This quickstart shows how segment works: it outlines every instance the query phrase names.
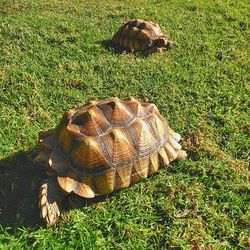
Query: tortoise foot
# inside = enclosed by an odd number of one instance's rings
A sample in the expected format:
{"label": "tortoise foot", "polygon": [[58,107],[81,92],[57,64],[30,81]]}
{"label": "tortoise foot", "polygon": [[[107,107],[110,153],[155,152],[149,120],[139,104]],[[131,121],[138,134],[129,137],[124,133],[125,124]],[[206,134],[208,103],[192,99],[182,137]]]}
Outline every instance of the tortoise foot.
{"label": "tortoise foot", "polygon": [[59,219],[60,214],[59,205],[57,205],[61,203],[63,196],[63,194],[59,187],[55,178],[51,177],[50,178],[44,181],[40,188],[39,199],[40,216],[46,225],[51,226],[57,223]]}
{"label": "tortoise foot", "polygon": [[149,56],[148,55],[153,53],[156,52],[162,52],[158,50],[161,49],[156,46],[153,46],[143,51],[143,55],[145,56]]}

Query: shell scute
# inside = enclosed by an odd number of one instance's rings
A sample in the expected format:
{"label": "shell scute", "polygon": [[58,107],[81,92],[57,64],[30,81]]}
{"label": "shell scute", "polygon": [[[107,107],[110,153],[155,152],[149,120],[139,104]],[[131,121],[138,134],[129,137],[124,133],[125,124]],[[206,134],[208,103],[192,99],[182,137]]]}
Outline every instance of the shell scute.
{"label": "shell scute", "polygon": [[131,182],[132,165],[131,163],[129,166],[123,168],[117,169],[116,180],[116,189],[121,189],[125,188],[129,186]]}
{"label": "shell scute", "polygon": [[140,40],[144,41],[144,39],[146,43],[148,39],[149,41],[150,38],[148,33],[147,30],[143,29],[145,30],[140,30],[137,35],[137,38]]}
{"label": "shell scute", "polygon": [[99,106],[100,108],[103,112],[103,114],[107,119],[112,126],[117,126],[127,124],[131,122],[134,118],[134,116],[128,108],[123,103],[118,100],[114,99],[110,99],[112,100],[108,102]]}
{"label": "shell scute", "polygon": [[155,136],[156,140],[160,142],[164,137],[164,139],[168,136],[167,127],[165,123],[162,119],[158,114],[153,114],[155,115],[151,115],[148,120],[149,123],[151,128],[152,128],[154,136]]}
{"label": "shell scute", "polygon": [[110,126],[110,124],[105,117],[101,111],[95,106],[93,106],[85,112],[80,115],[79,115],[74,119],[72,120],[72,124],[76,125],[78,127],[77,130],[81,132],[80,133],[85,135],[88,136],[95,136],[99,134],[105,133]]}
{"label": "shell scute", "polygon": [[140,30],[136,27],[131,27],[130,29],[126,30],[127,33],[129,38],[134,38],[137,34],[139,31]]}
{"label": "shell scute", "polygon": [[145,30],[147,27],[147,23],[141,20],[141,21],[137,26],[137,28],[141,30]]}
{"label": "shell scute", "polygon": [[80,142],[71,153],[71,154],[70,158],[74,165],[78,166],[85,169],[89,168],[90,169],[95,168],[99,168],[100,166],[108,168],[109,167],[109,163],[108,162],[105,158],[100,145],[98,142],[97,138],[94,138],[90,137],[92,138],[87,138],[80,141]]}
{"label": "shell scute", "polygon": [[97,194],[100,195],[107,194],[113,192],[115,185],[115,169],[112,169],[106,172],[101,175],[97,176],[94,177],[94,184]]}
{"label": "shell scute", "polygon": [[61,188],[66,192],[70,193],[74,190],[77,185],[78,181],[77,183],[77,174],[74,172],[70,170],[63,176],[60,176],[60,174],[57,178],[58,182]]}
{"label": "shell scute", "polygon": [[156,172],[159,168],[159,163],[158,152],[156,152],[150,155],[149,167],[148,174],[149,176]]}
{"label": "shell scute", "polygon": [[128,47],[129,43],[129,41],[126,37],[125,39],[124,37],[122,45],[124,47]]}
{"label": "shell scute", "polygon": [[128,135],[126,134],[126,130],[125,130],[121,128],[115,128],[108,134],[102,137],[105,142],[106,148],[111,159],[113,165],[116,166],[123,164],[125,164],[131,160],[129,159],[133,159],[136,157],[136,153],[130,140],[129,139]]}
{"label": "shell scute", "polygon": [[148,115],[149,113],[149,112],[146,107],[144,107],[141,103],[134,99],[131,99],[127,101],[127,104],[134,114],[138,117],[144,117]]}
{"label": "shell scute", "polygon": [[173,147],[167,142],[165,145],[165,147],[164,147],[168,156],[170,162],[176,159],[177,158],[177,154]]}
{"label": "shell scute", "polygon": [[133,165],[131,179],[131,183],[136,183],[141,180],[146,178],[148,174],[149,160],[150,159],[146,158],[140,160],[134,164]]}
{"label": "shell scute", "polygon": [[92,182],[93,177],[91,176],[85,176],[85,177],[80,179],[77,183],[73,191],[80,196],[86,198],[91,198],[95,197],[95,194],[93,190],[93,186]]}
{"label": "shell scute", "polygon": [[159,158],[159,162],[161,166],[165,166],[169,165],[169,160],[168,155],[167,155],[165,150],[163,149],[165,148],[161,148],[158,152]]}
{"label": "shell scute", "polygon": [[130,128],[130,132],[132,135],[132,139],[136,148],[136,152],[137,151],[140,158],[146,156],[152,152],[155,151],[156,145],[157,144],[156,140],[152,134],[150,129],[148,125],[142,118],[138,118],[131,126]]}

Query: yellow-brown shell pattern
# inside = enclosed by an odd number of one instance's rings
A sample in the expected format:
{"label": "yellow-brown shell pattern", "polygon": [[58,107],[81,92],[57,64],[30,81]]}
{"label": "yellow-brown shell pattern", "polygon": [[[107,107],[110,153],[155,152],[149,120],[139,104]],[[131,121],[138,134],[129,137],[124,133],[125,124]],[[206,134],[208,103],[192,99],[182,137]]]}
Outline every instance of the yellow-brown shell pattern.
{"label": "yellow-brown shell pattern", "polygon": [[158,24],[151,21],[146,21],[142,19],[135,19],[137,20],[132,20],[128,22],[121,26],[121,27],[113,37],[112,39],[112,43],[116,46],[132,51],[143,51],[149,48],[153,45],[154,41],[161,37],[165,37],[166,38]]}
{"label": "yellow-brown shell pattern", "polygon": [[142,104],[134,98],[128,100],[122,101],[117,98],[109,98],[104,100],[94,101],[87,105],[83,105],[77,109],[65,113],[54,132],[40,135],[40,143],[44,149],[36,156],[35,161],[45,166],[48,175],[56,175],[61,188],[68,193],[73,192],[85,198],[91,198],[97,195],[101,195],[110,193],[115,190],[119,190],[139,181],[151,175],[161,167],[166,166],[172,161],[176,159],[178,152],[182,150],[179,142],[181,138],[179,134],[174,132],[168,125],[167,121],[161,116],[156,106],[148,103]]}

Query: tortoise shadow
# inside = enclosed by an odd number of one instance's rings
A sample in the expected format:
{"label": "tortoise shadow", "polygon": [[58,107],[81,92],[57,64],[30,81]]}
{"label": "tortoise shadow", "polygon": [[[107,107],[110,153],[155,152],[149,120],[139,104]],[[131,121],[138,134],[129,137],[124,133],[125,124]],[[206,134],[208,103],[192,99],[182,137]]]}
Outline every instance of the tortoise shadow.
{"label": "tortoise shadow", "polygon": [[[28,156],[30,152],[19,151],[19,152],[4,159],[0,160],[0,228],[7,229],[9,233],[14,233],[18,227],[27,227],[33,229],[37,229],[43,225],[39,215],[38,202],[39,188],[42,181],[47,177],[45,171],[41,168],[33,164],[33,163]],[[82,199],[75,195],[67,196],[62,205],[62,211],[70,209],[76,209],[106,200],[109,197],[113,196],[116,192],[115,193],[90,199]],[[73,197],[74,203],[73,208],[67,197]]]}
{"label": "tortoise shadow", "polygon": [[101,45],[106,51],[116,54],[122,54],[122,50],[112,44],[112,40],[108,39],[107,40],[103,40],[99,41],[99,45],[100,43]]}
{"label": "tortoise shadow", "polygon": [[[30,228],[34,230],[37,229],[43,225],[39,215],[38,202],[39,187],[42,181],[47,178],[45,171],[41,168],[33,164],[33,163],[28,156],[30,152],[19,151],[19,152],[0,161],[0,228],[6,229],[10,233],[15,233],[16,229],[22,227]],[[73,209],[78,209],[85,206],[90,206],[97,203],[102,202],[116,195],[120,192],[117,191],[110,194],[100,196],[90,199],[83,199],[73,193],[65,197],[62,206],[62,211]]]}
{"label": "tortoise shadow", "polygon": [[32,163],[28,158],[28,153],[21,151],[0,161],[0,225],[5,228],[10,227],[13,229],[23,226],[28,227],[35,227],[39,222],[39,212],[37,208],[38,196],[38,187],[40,183],[45,176],[42,169],[38,169],[34,167]]}

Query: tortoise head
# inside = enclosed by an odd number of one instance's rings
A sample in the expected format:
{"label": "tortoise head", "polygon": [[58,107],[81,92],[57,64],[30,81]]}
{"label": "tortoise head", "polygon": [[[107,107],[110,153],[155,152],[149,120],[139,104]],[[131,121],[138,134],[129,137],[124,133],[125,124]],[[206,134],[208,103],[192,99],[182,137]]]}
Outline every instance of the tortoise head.
{"label": "tortoise head", "polygon": [[157,46],[157,47],[162,48],[169,48],[173,47],[174,43],[166,37],[164,36],[162,36],[155,41],[155,42]]}

